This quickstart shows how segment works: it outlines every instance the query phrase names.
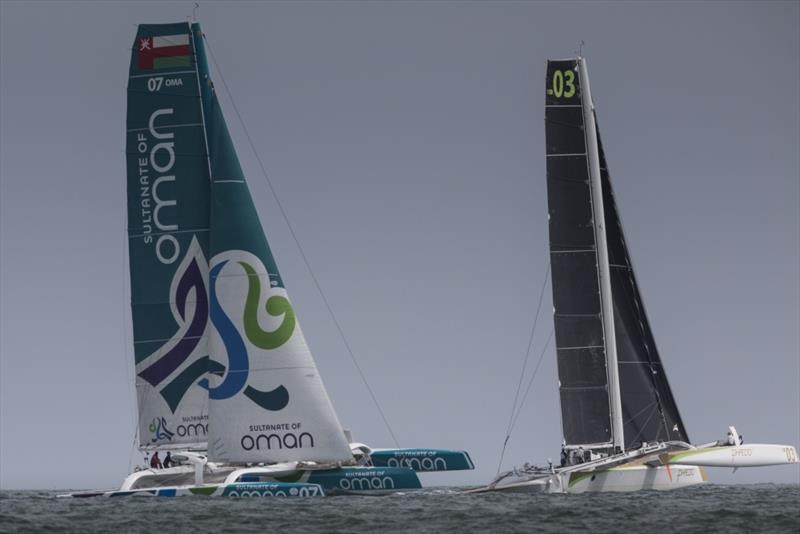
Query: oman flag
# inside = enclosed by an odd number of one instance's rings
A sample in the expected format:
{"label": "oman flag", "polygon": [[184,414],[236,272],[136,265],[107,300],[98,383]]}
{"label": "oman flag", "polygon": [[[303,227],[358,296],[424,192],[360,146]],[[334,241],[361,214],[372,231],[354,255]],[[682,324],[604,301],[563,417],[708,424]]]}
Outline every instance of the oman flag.
{"label": "oman flag", "polygon": [[191,67],[191,51],[188,34],[179,34],[177,35],[169,35],[139,38],[138,69],[159,69],[173,67]]}

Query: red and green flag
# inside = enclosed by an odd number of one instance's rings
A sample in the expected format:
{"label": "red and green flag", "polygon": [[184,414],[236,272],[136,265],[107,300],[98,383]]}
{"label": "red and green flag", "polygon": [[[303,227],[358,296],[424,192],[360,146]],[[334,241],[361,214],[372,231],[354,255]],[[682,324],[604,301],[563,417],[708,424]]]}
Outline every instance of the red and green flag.
{"label": "red and green flag", "polygon": [[189,42],[189,34],[179,34],[175,35],[168,35],[138,38],[138,67],[142,70],[170,68],[191,66],[191,50]]}

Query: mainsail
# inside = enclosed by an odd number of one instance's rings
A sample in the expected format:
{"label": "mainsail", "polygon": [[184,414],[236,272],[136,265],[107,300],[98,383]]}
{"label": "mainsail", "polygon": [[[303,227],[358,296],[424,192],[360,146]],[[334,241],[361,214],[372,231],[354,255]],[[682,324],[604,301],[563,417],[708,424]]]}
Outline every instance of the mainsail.
{"label": "mainsail", "polygon": [[128,228],[132,312],[140,443],[143,448],[190,444],[201,446],[206,442],[208,393],[196,383],[207,371],[209,362],[207,343],[208,306],[209,191],[209,175],[195,60],[190,44],[189,25],[184,24],[140,25],[134,42],[129,72],[126,152],[127,162]]}
{"label": "mainsail", "polygon": [[[548,62],[546,96],[547,167],[550,244],[555,329],[564,438],[567,445],[599,448],[617,445],[629,449],[651,441],[688,440],[657,351],[635,279],[614,199],[606,163],[592,109],[587,124],[582,75],[586,71],[581,59]],[[599,158],[599,176],[593,176],[591,153]],[[619,399],[619,409],[615,409],[614,395]],[[623,428],[614,430],[614,421]],[[604,295],[604,281],[609,293]],[[604,271],[610,279],[603,281]]]}
{"label": "mainsail", "polygon": [[550,248],[555,331],[563,432],[566,444],[610,444],[612,438],[610,410],[596,240],[593,222],[593,207],[581,96],[581,85],[576,60],[548,62],[545,118]]}
{"label": "mainsail", "polygon": [[134,45],[128,93],[128,202],[131,280],[141,445],[203,444],[207,439],[210,459],[224,462],[351,461],[353,456],[307,346],[266,239],[230,137],[210,77],[199,24],[140,25]]}

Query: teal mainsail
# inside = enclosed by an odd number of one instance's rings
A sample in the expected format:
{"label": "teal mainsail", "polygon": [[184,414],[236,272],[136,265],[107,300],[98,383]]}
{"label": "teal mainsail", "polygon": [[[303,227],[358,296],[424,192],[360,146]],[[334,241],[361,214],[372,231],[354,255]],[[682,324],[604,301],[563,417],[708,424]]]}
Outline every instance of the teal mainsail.
{"label": "teal mainsail", "polygon": [[206,440],[208,394],[196,383],[209,369],[207,340],[208,312],[208,267],[210,208],[209,170],[196,62],[192,50],[189,24],[140,25],[134,43],[129,71],[126,150],[128,185],[128,228],[134,349],[136,365],[140,445],[159,447],[174,444],[203,444]]}

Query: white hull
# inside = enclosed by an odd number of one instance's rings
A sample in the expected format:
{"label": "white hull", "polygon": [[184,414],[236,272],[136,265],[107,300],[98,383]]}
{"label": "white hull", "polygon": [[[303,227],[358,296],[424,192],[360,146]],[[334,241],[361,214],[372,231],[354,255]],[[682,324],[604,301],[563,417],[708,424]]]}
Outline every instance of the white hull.
{"label": "white hull", "polygon": [[713,467],[759,467],[775,465],[798,464],[798,456],[794,446],[771,444],[748,444],[731,446],[700,447],[686,451],[664,455],[660,460],[665,464],[676,464]]}
{"label": "white hull", "polygon": [[705,470],[701,467],[680,465],[668,466],[654,466],[639,465],[615,467],[595,473],[571,473],[568,481],[566,493],[576,493],[606,491],[615,492],[624,492],[644,490],[656,490],[660,491],[678,489],[701,484],[707,481]]}
{"label": "white hull", "polygon": [[656,490],[661,491],[679,489],[704,483],[708,480],[705,471],[702,467],[681,465],[661,466],[633,465],[635,466],[623,466],[589,472],[577,472],[557,473],[547,476],[523,479],[511,479],[496,485],[469,491],[472,493],[480,493],[494,491],[524,493],[573,493],[596,492],[626,492],[646,490]]}

